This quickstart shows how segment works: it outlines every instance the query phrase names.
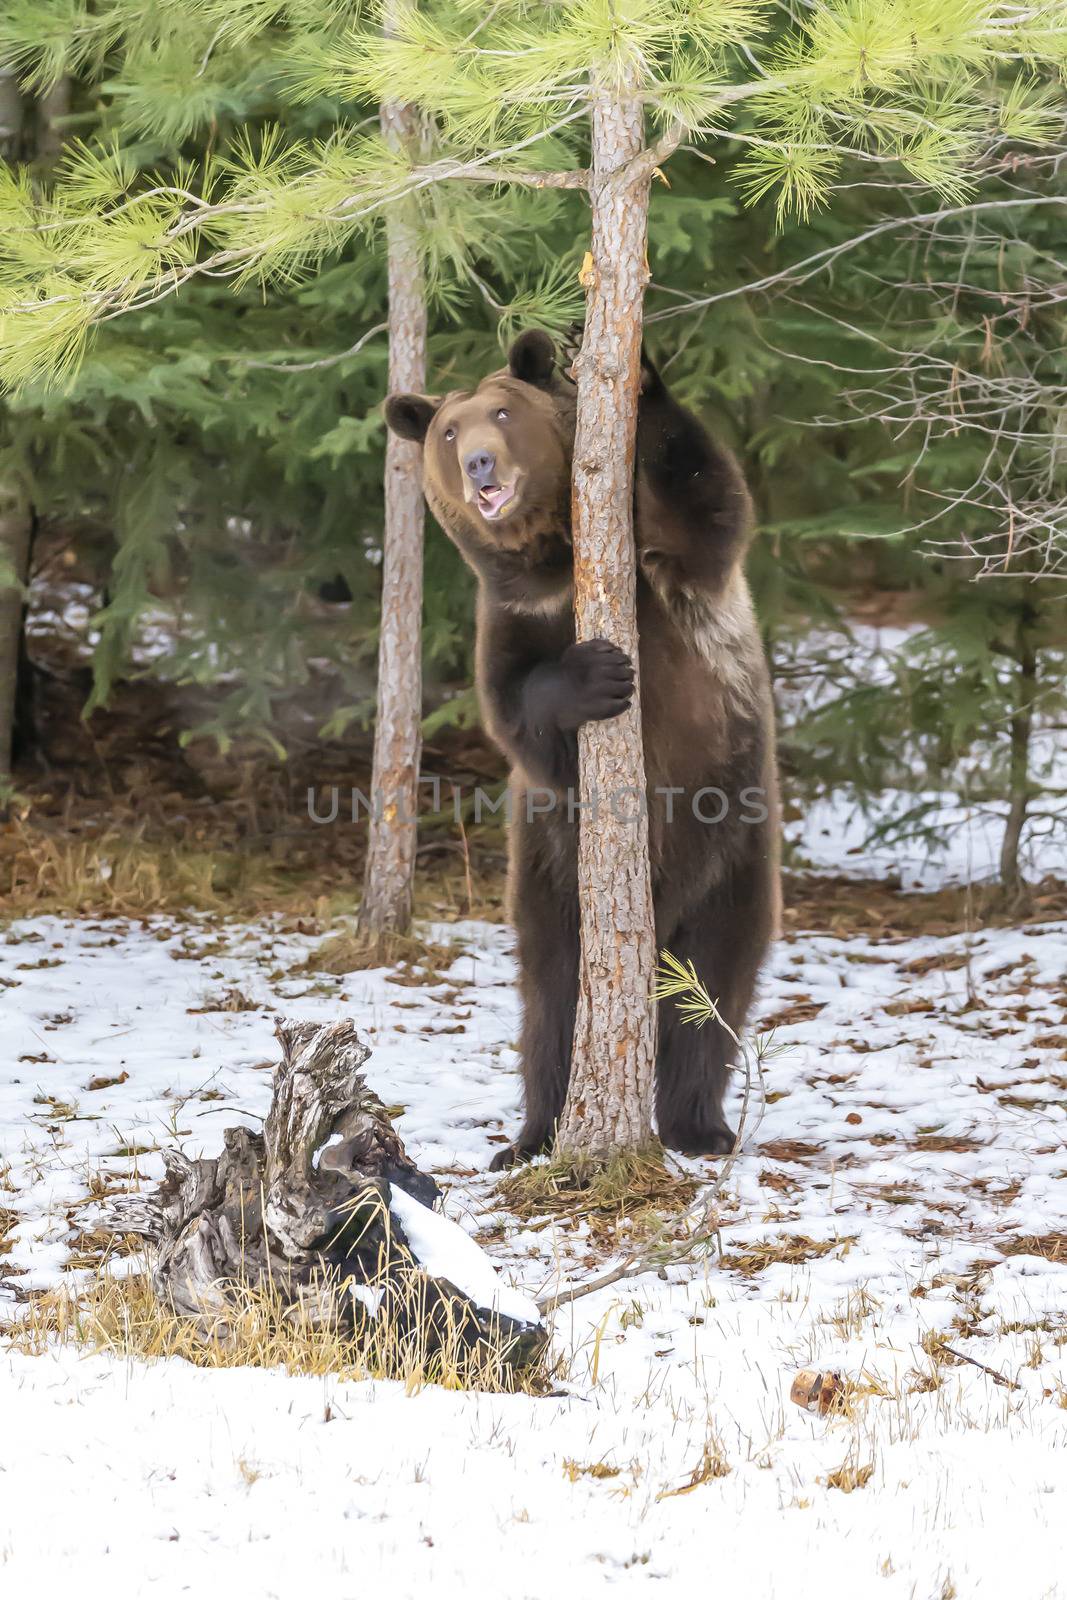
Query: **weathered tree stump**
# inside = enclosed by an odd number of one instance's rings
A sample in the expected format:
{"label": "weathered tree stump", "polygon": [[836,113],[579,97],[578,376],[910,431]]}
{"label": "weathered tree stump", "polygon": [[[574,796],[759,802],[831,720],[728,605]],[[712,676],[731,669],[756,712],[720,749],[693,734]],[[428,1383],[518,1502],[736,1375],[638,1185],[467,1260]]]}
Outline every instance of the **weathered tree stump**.
{"label": "weathered tree stump", "polygon": [[440,1194],[435,1183],[412,1163],[381,1102],[366,1085],[361,1070],[370,1052],[349,1019],[328,1025],[283,1022],[276,1029],[283,1056],[275,1070],[272,1104],[261,1135],[240,1127],[226,1130],[220,1156],[192,1161],[176,1150],[164,1151],[166,1175],[154,1198],[114,1206],[107,1222],[115,1230],[140,1232],[158,1248],[152,1277],[155,1293],[180,1316],[192,1319],[205,1337],[226,1337],[227,1320],[251,1294],[276,1296],[287,1314],[360,1340],[389,1327],[391,1336],[427,1357],[446,1352],[451,1363],[493,1355],[515,1369],[539,1358],[547,1338],[535,1305],[499,1280],[489,1260],[464,1230],[432,1209]]}

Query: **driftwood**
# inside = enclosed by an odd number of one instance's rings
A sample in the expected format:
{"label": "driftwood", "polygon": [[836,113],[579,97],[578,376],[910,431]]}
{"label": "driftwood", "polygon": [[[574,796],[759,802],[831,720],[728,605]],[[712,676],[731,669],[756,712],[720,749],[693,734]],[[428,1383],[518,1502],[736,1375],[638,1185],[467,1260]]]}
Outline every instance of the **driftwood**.
{"label": "driftwood", "polygon": [[[212,1338],[225,1337],[227,1318],[249,1293],[279,1297],[286,1313],[358,1337],[369,1332],[373,1318],[390,1318],[398,1339],[415,1340],[426,1354],[447,1345],[453,1357],[493,1350],[516,1368],[540,1356],[546,1335],[535,1308],[495,1279],[487,1259],[462,1229],[432,1211],[440,1191],[409,1159],[381,1101],[367,1088],[361,1070],[370,1052],[349,1019],[332,1024],[280,1023],[276,1030],[283,1056],[275,1070],[272,1104],[261,1135],[240,1127],[225,1131],[223,1152],[214,1159],[190,1159],[176,1150],[163,1151],[167,1175],[153,1198],[113,1207],[107,1223],[114,1231],[139,1232],[157,1246],[152,1284],[158,1297]],[[444,1274],[452,1261],[458,1277],[470,1279],[462,1288]]]}

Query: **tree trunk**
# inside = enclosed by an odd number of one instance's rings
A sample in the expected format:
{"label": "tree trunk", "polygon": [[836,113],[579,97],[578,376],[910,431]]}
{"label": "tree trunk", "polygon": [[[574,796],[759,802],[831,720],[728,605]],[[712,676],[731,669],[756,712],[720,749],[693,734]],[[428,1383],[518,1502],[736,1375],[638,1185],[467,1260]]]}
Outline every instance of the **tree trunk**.
{"label": "tree trunk", "polygon": [[26,581],[31,537],[31,518],[29,506],[14,483],[0,483],[0,805],[11,777],[13,743],[24,612],[23,585]]}
{"label": "tree trunk", "polygon": [[[24,605],[23,587],[27,574],[31,529],[30,509],[21,486],[10,474],[0,482],[0,807],[11,776],[12,750]],[[13,160],[20,156],[24,119],[24,105],[16,77],[0,71],[0,159]]]}
{"label": "tree trunk", "polygon": [[21,145],[24,123],[24,104],[17,78],[13,73],[0,69],[0,157],[11,162],[21,157]]}
{"label": "tree trunk", "polygon": [[[652,992],[655,951],[639,685],[630,710],[620,718],[585,725],[579,732],[580,817],[578,850],[581,941],[578,1006],[570,1087],[559,1133],[563,1150],[600,1156],[618,1147],[638,1147],[650,1138],[656,1043],[656,1012]],[[572,504],[577,638],[607,637],[638,661],[635,607],[636,581],[633,529],[633,478],[644,287],[648,278],[646,247],[649,174],[625,172],[644,147],[643,110],[639,97],[603,89],[594,100],[592,120],[592,236],[585,333],[576,371],[578,393]]]}
{"label": "tree trunk", "polygon": [[62,153],[64,142],[64,131],[61,125],[64,118],[70,114],[71,82],[70,77],[61,77],[39,100],[37,107],[36,161],[49,168],[53,167]]}
{"label": "tree trunk", "polygon": [[[389,433],[386,442],[384,547],[372,788],[373,798],[359,927],[374,937],[408,931],[412,913],[416,841],[416,818],[421,737],[421,643],[424,510],[419,446]],[[427,315],[417,239],[414,201],[405,201],[390,209],[387,224],[389,303],[389,391],[420,391],[425,388]],[[419,149],[424,128],[418,112],[406,105],[385,102],[379,115],[386,144],[399,150]],[[391,11],[386,7],[386,32]]]}
{"label": "tree trunk", "polygon": [[1017,630],[1016,649],[1012,657],[1016,669],[1014,710],[1010,722],[1010,806],[1000,850],[1000,884],[1006,895],[1016,897],[1021,889],[1019,848],[1030,799],[1029,759],[1034,707],[1038,692],[1037,656],[1029,630],[1030,616],[1025,609],[1020,615]]}

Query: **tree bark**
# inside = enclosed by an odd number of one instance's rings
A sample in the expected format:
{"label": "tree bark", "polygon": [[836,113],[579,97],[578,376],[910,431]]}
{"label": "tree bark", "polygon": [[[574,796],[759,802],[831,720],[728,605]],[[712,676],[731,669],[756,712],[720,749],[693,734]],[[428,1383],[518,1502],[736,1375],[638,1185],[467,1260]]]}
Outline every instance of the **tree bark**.
{"label": "tree bark", "polygon": [[[11,777],[12,752],[24,607],[23,585],[27,577],[31,532],[30,507],[22,487],[10,473],[0,484],[0,807]],[[24,123],[24,104],[16,78],[11,74],[0,71],[0,159],[13,160],[20,157]]]}
{"label": "tree bark", "polygon": [[62,153],[64,142],[64,131],[61,125],[64,118],[70,114],[71,90],[71,81],[69,77],[61,77],[40,99],[37,106],[36,160],[47,167],[52,168]]}
{"label": "tree bark", "polygon": [[[656,1012],[652,992],[655,952],[639,682],[632,706],[621,718],[584,725],[579,733],[580,814],[578,856],[581,938],[579,994],[570,1086],[558,1137],[562,1150],[598,1156],[620,1147],[638,1147],[650,1138],[656,1044]],[[648,279],[646,245],[649,175],[626,169],[644,147],[644,113],[638,95],[604,87],[595,96],[592,115],[592,237],[584,340],[576,366],[577,408],[572,507],[577,638],[607,637],[638,661],[635,554],[633,535],[633,480],[644,288]]]}
{"label": "tree bark", "polygon": [[1006,895],[1017,896],[1021,888],[1019,849],[1030,798],[1029,760],[1034,708],[1038,690],[1037,657],[1029,629],[1031,618],[1025,610],[1020,615],[1017,628],[1016,646],[1012,659],[1016,669],[1014,709],[1009,724],[1010,748],[1010,806],[1001,845],[999,869],[1000,884]]}
{"label": "tree bark", "polygon": [[11,780],[12,757],[24,611],[24,585],[27,575],[32,525],[29,505],[14,483],[0,483],[0,807],[3,803],[3,792]]}
{"label": "tree bark", "polygon": [[14,73],[0,69],[0,157],[11,162],[20,158],[25,112],[24,102],[17,78]]}
{"label": "tree bark", "polygon": [[[389,433],[386,442],[384,544],[371,814],[359,926],[372,936],[406,932],[411,922],[414,883],[418,781],[421,746],[421,634],[424,509],[419,446]],[[425,390],[427,310],[419,255],[414,201],[391,207],[387,221],[389,304],[389,392]],[[419,151],[424,124],[414,107],[386,102],[379,113],[385,142],[395,149]],[[386,32],[392,11],[386,7]]]}

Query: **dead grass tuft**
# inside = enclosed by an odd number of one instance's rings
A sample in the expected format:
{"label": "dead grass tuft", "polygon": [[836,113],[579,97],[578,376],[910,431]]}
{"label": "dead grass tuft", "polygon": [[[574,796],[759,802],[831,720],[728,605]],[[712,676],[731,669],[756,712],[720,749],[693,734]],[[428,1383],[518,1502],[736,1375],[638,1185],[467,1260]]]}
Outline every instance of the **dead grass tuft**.
{"label": "dead grass tuft", "polygon": [[827,1475],[824,1481],[827,1487],[837,1489],[844,1493],[848,1494],[866,1486],[873,1474],[874,1468],[873,1463],[860,1464],[848,1460],[837,1469]]}
{"label": "dead grass tuft", "polygon": [[998,1241],[998,1247],[1005,1256],[1026,1255],[1038,1256],[1048,1261],[1067,1261],[1067,1232],[1056,1231],[1039,1236],[1009,1236]]}
{"label": "dead grass tuft", "polygon": [[985,1142],[971,1136],[949,1136],[931,1132],[919,1134],[911,1147],[916,1150],[932,1153],[946,1153],[961,1154],[970,1153],[984,1148]]}
{"label": "dead grass tuft", "polygon": [[63,1271],[89,1270],[96,1272],[109,1257],[143,1255],[144,1243],[140,1236],[132,1234],[121,1236],[113,1235],[108,1229],[84,1229],[74,1233],[68,1240],[69,1255],[63,1264]]}
{"label": "dead grass tuft", "polygon": [[422,968],[414,982],[431,984],[455,961],[458,951],[457,945],[435,943],[413,935],[389,934],[373,935],[347,930],[327,938],[318,949],[310,954],[299,971],[343,976],[352,972],[385,967],[411,972],[417,967]]}
{"label": "dead grass tuft", "polygon": [[13,1242],[10,1237],[18,1223],[19,1219],[18,1214],[9,1209],[0,1206],[0,1257],[9,1253]]}
{"label": "dead grass tuft", "polygon": [[207,998],[202,1006],[189,1008],[189,1014],[200,1015],[219,1013],[236,1014],[255,1012],[265,1008],[262,1004],[251,999],[238,987],[232,986],[224,990],[221,995]]}
{"label": "dead grass tuft", "polygon": [[856,1234],[817,1241],[805,1235],[783,1235],[778,1238],[745,1245],[742,1249],[724,1253],[720,1259],[720,1266],[740,1272],[744,1277],[751,1277],[776,1264],[799,1265],[811,1260],[820,1259],[839,1249],[845,1255],[856,1240]]}
{"label": "dead grass tuft", "polygon": [[618,1152],[605,1161],[565,1154],[511,1171],[501,1182],[497,1192],[502,1202],[521,1219],[560,1218],[589,1221],[595,1230],[597,1220],[618,1223],[626,1218],[636,1230],[660,1220],[663,1212],[684,1211],[697,1192],[698,1180],[667,1168],[662,1147],[656,1142],[641,1150]]}
{"label": "dead grass tuft", "polygon": [[577,1482],[582,1477],[590,1477],[597,1480],[613,1479],[620,1475],[621,1469],[603,1461],[587,1464],[580,1463],[570,1458],[564,1458],[563,1464],[563,1474],[572,1482]]}
{"label": "dead grass tuft", "polygon": [[713,1437],[705,1444],[700,1461],[693,1469],[688,1479],[682,1485],[662,1490],[656,1496],[657,1502],[670,1498],[687,1494],[707,1482],[726,1477],[732,1469],[724,1454],[720,1439]]}
{"label": "dead grass tuft", "polygon": [[942,1374],[935,1366],[930,1372],[922,1372],[916,1368],[911,1368],[907,1376],[907,1393],[918,1394],[935,1392],[942,1387],[944,1380]]}

